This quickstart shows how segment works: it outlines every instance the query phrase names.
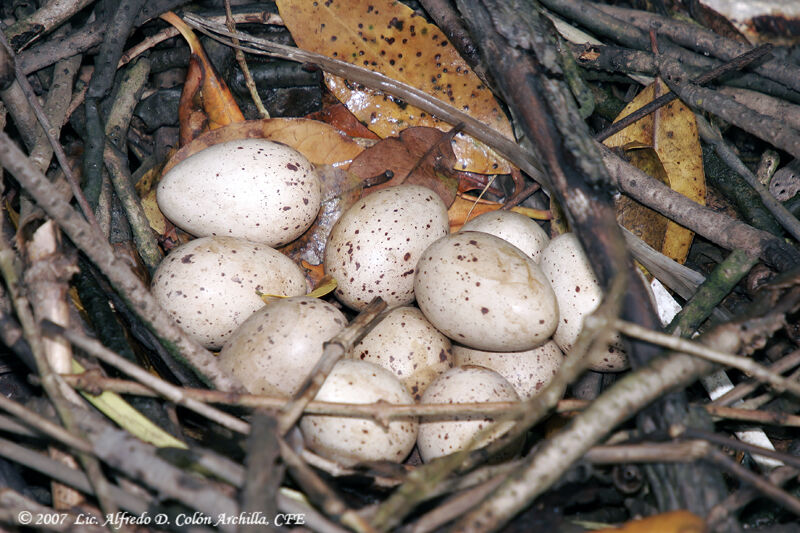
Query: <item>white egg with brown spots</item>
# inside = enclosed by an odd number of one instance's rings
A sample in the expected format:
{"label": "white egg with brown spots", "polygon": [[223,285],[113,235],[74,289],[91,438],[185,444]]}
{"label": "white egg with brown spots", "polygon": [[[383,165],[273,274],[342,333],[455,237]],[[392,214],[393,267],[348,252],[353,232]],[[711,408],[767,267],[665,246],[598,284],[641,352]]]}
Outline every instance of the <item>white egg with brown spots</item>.
{"label": "white egg with brown spots", "polygon": [[[552,338],[566,355],[572,349],[583,327],[584,319],[598,308],[603,298],[603,292],[586,255],[580,243],[574,233],[565,233],[554,238],[543,252],[540,264],[555,293],[561,314],[558,326]],[[605,352],[593,353],[589,361],[591,369],[597,371],[620,371],[628,368],[628,358],[617,342]]]}
{"label": "white egg with brown spots", "polygon": [[550,284],[537,264],[523,252],[505,240],[486,233],[470,231],[462,231],[439,240],[426,249],[418,263],[414,289],[419,307],[430,322],[452,340],[473,348],[492,351],[519,351],[531,349],[547,341],[558,324],[558,306]]}
{"label": "white egg with brown spots", "polygon": [[389,370],[399,378],[415,400],[419,400],[426,387],[439,375],[453,366],[453,358],[450,341],[430,324],[419,309],[411,307],[399,307],[388,313],[351,351],[349,357],[377,364]]}
{"label": "white egg with brown spots", "polygon": [[547,245],[549,241],[548,235],[535,221],[524,215],[511,211],[501,210],[485,213],[471,219],[462,226],[462,231],[478,231],[491,234],[506,240],[521,250],[538,263],[542,251]]}
{"label": "white egg with brown spots", "polygon": [[151,291],[158,302],[187,334],[209,349],[218,349],[249,316],[265,304],[258,293],[288,296],[304,295],[307,291],[307,283],[301,269],[290,259],[266,245],[228,237],[206,237],[193,240],[174,249],[160,264],[153,277]]}
{"label": "white egg with brown spots", "polygon": [[523,352],[494,352],[484,351],[457,345],[453,346],[454,363],[458,366],[476,365],[491,369],[503,376],[514,388],[518,395],[523,399],[528,399],[534,396],[548,384],[557,373],[564,358],[563,354],[556,343],[551,340],[540,346]]}
{"label": "white egg with brown spots", "polygon": [[[318,454],[346,466],[369,461],[383,461],[402,462],[414,447],[418,432],[418,420],[414,417],[404,417],[394,418],[385,426],[366,418],[317,415],[305,415],[300,421],[300,427],[307,447]],[[412,404],[413,400],[402,383],[389,371],[377,365],[365,361],[345,359],[336,364],[315,397],[319,401],[364,404],[383,402],[394,404]]]}
{"label": "white egg with brown spots", "polygon": [[[421,399],[421,404],[481,403],[485,402],[519,402],[519,397],[510,383],[495,371],[478,366],[454,367],[441,375],[429,385]],[[491,428],[488,434],[478,442],[476,448],[486,446],[511,428],[515,422],[511,421],[499,423],[491,418],[479,415],[467,415],[449,416],[423,417],[420,422],[417,444],[421,458],[426,462],[461,450],[468,445],[472,438],[481,431]]]}
{"label": "white egg with brown spots", "polygon": [[263,139],[243,139],[216,144],[197,153],[178,163],[164,175],[157,189],[157,203],[163,214],[178,227],[196,236],[230,236],[263,243],[275,247],[288,243],[300,236],[315,220],[321,201],[321,183],[313,166],[304,156],[289,146]]}
{"label": "white egg with brown spots", "polygon": [[409,304],[414,300],[414,277],[417,263],[423,251],[433,242],[449,232],[449,224],[446,206],[437,194],[425,187],[414,185],[399,185],[377,191],[358,201],[345,212],[333,227],[327,241],[324,260],[325,273],[334,277],[339,282],[334,295],[351,309],[361,310],[374,298],[379,296],[390,306]]}
{"label": "white egg with brown spots", "polygon": [[348,324],[345,316],[331,304],[313,297],[300,296],[282,299],[274,299],[253,314],[237,329],[223,347],[218,358],[221,368],[237,378],[250,393],[290,398],[297,392],[322,355],[324,343],[339,333]]}

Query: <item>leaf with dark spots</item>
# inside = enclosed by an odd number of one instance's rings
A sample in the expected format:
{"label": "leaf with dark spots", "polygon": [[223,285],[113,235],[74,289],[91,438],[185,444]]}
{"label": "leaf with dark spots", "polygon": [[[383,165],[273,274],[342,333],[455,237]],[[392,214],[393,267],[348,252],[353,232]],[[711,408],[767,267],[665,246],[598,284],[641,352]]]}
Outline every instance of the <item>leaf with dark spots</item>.
{"label": "leaf with dark spots", "polygon": [[458,186],[452,169],[455,163],[455,159],[450,142],[442,142],[444,134],[436,128],[416,127],[403,130],[398,137],[392,137],[381,141],[361,153],[351,164],[350,171],[364,180],[389,170],[393,173],[393,178],[383,184],[365,189],[365,194],[402,183],[421,185],[429,188],[436,192],[448,207],[453,203]]}
{"label": "leaf with dark spots", "polygon": [[[277,0],[277,4],[281,17],[299,47],[382,73],[393,79],[407,83],[469,114],[512,140],[513,136],[510,124],[491,92],[459,55],[440,30],[400,2],[392,0],[354,0],[327,2],[314,2],[306,0]],[[350,82],[336,76],[325,74],[327,87],[356,117],[381,138],[398,135],[401,130],[411,126],[427,126],[447,130],[450,126],[431,115],[392,96]],[[481,173],[507,173],[510,169],[507,162],[486,146],[461,133],[454,142],[458,169]]]}

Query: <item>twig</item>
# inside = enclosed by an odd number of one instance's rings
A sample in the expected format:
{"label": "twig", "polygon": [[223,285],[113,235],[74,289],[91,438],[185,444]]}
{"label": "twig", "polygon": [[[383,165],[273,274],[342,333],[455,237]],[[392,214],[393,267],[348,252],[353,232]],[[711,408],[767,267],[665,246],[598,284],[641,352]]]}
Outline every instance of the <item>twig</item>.
{"label": "twig", "polygon": [[673,333],[679,336],[689,338],[700,324],[710,316],[713,310],[733,289],[758,261],[758,260],[740,250],[734,250],[726,259],[715,268],[682,309],[664,330],[669,333]]}
{"label": "twig", "polygon": [[376,296],[345,329],[324,344],[323,353],[291,401],[282,408],[279,419],[278,432],[281,436],[285,435],[294,425],[301,416],[307,405],[314,399],[333,367],[361,338],[368,333],[376,318],[386,307],[386,303]]}
{"label": "twig", "polygon": [[[657,30],[659,34],[667,37],[675,43],[695,50],[704,55],[711,55],[723,60],[729,60],[748,51],[749,45],[734,41],[695,24],[642,11],[599,4],[593,4],[603,12],[610,14],[627,24],[631,24],[643,30],[653,27]],[[771,58],[751,67],[752,71],[800,92],[800,71],[796,64],[776,58]]]}
{"label": "twig", "polygon": [[53,336],[63,336],[77,346],[101,360],[135,378],[171,401],[187,408],[225,427],[243,434],[248,434],[250,429],[248,424],[235,417],[206,404],[185,396],[181,388],[170,384],[104,347],[101,343],[84,335],[76,330],[63,328],[49,321],[43,321],[41,326],[44,333]]}
{"label": "twig", "polygon": [[701,439],[720,446],[729,448],[746,452],[752,455],[758,455],[771,458],[785,463],[800,469],[800,458],[793,455],[772,450],[737,440],[732,438],[696,428],[674,427],[669,429],[673,438]]}
{"label": "twig", "polygon": [[[83,472],[76,470],[9,440],[0,438],[0,456],[4,457],[41,473],[57,481],[90,495],[96,494],[88,478]],[[147,511],[151,502],[139,495],[135,495],[127,492],[114,485],[109,485],[108,496],[112,499],[122,508],[139,516]]]}
{"label": "twig", "polygon": [[[729,406],[746,397],[760,387],[761,383],[757,380],[747,380],[737,385],[732,389],[712,402],[712,405],[721,406]],[[767,368],[778,375],[800,365],[800,350],[795,350],[774,363]]]}
{"label": "twig", "polygon": [[629,322],[617,319],[612,325],[623,334],[653,343],[663,347],[693,355],[715,363],[735,368],[752,375],[757,379],[769,384],[780,392],[787,391],[800,398],[800,384],[787,379],[748,358],[719,351],[689,340],[654,331]]}
{"label": "twig", "polygon": [[800,241],[800,221],[791,214],[782,203],[777,200],[759,180],[744,164],[726,142],[718,129],[713,126],[701,115],[697,113],[696,118],[699,133],[703,140],[712,145],[719,156],[723,161],[745,179],[748,184],[757,192],[764,205],[780,223],[796,240]]}
{"label": "twig", "polygon": [[84,253],[92,260],[139,315],[167,347],[186,360],[196,369],[202,379],[207,379],[223,390],[241,390],[241,383],[221,372],[213,355],[187,336],[157,303],[147,288],[132,270],[130,265],[118,258],[106,240],[98,237],[98,233],[53,191],[52,185],[29,161],[4,132],[0,132],[0,163],[13,174],[26,190]]}
{"label": "twig", "polygon": [[92,210],[85,197],[78,181],[71,169],[65,153],[57,136],[58,132],[49,121],[26,77],[15,60],[14,54],[4,34],[0,31],[0,42],[13,62],[17,81],[25,93],[29,103],[42,127],[50,143],[65,176],[70,185],[72,192],[89,224],[99,231],[99,226]]}
{"label": "twig", "polygon": [[[743,488],[732,494],[724,501],[713,508],[706,517],[707,522],[711,531],[725,531],[719,528],[727,518],[738,510],[744,507],[760,495],[759,491],[751,485]],[[769,482],[777,486],[783,485],[798,475],[798,470],[791,467],[784,466],[775,469],[768,476]]]}
{"label": "twig", "polygon": [[[252,99],[261,117],[266,119],[271,118],[261,99],[252,76],[248,67],[243,51],[238,48],[234,48],[235,56],[244,76],[246,85],[250,93]],[[236,24],[231,9],[230,0],[224,0],[224,6],[226,14],[226,25],[229,31],[235,32]],[[232,40],[235,46],[239,45],[238,39],[234,38]]]}
{"label": "twig", "polygon": [[[241,493],[241,511],[248,514],[262,512],[267,516],[274,516],[277,512],[277,495],[284,476],[283,468],[277,461],[280,456],[280,447],[278,443],[277,426],[277,420],[272,416],[264,411],[257,411],[251,422],[251,432],[247,441],[247,454],[245,460],[245,479]],[[263,526],[257,525],[246,525],[239,528],[239,533],[256,533],[263,530]]]}
{"label": "twig", "polygon": [[4,30],[5,35],[17,52],[26,47],[36,40],[64,22],[95,0],[78,0],[76,1],[64,2],[54,1],[45,3],[38,10]]}
{"label": "twig", "polygon": [[3,395],[0,395],[0,408],[18,418],[41,433],[57,441],[78,451],[86,453],[92,453],[91,445],[85,440],[74,435],[59,425],[52,422],[46,418],[16,402],[7,398]]}
{"label": "twig", "polygon": [[715,449],[711,449],[705,459],[755,487],[763,494],[795,514],[800,516],[800,500],[787,492],[781,489],[769,481],[753,473],[731,459],[723,453]]}
{"label": "twig", "polygon": [[[740,70],[771,51],[773,47],[769,44],[765,44],[747,52],[693,79],[692,83],[703,85],[720,77],[732,71]],[[674,92],[670,92],[657,98],[621,119],[602,131],[594,135],[595,140],[602,141],[672,101],[678,97]]]}

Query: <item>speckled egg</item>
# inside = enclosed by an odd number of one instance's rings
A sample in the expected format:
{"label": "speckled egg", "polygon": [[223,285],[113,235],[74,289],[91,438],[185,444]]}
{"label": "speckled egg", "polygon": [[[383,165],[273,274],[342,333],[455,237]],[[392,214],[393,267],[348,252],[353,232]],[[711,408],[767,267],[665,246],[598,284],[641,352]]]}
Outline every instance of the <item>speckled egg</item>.
{"label": "speckled egg", "polygon": [[[411,451],[417,438],[418,423],[415,417],[395,418],[385,427],[369,419],[364,418],[315,415],[305,415],[299,423],[307,447],[322,456],[346,466],[368,461],[384,461],[401,462]],[[381,402],[396,404],[412,404],[413,400],[398,379],[389,371],[377,365],[363,361],[344,359],[336,364],[320,389],[315,399],[320,401],[362,404]]]}
{"label": "speckled egg", "polygon": [[334,226],[327,240],[324,262],[325,273],[337,279],[336,297],[346,305],[357,310],[363,309],[374,297],[379,296],[390,306],[407,304],[414,300],[414,278],[417,262],[427,246],[449,232],[449,224],[446,206],[436,193],[425,187],[414,185],[400,185],[380,190],[358,201],[344,213]]}
{"label": "speckled egg", "polygon": [[491,369],[503,376],[514,388],[518,395],[523,399],[528,399],[535,395],[545,386],[549,383],[556,374],[564,358],[563,354],[556,343],[551,340],[540,346],[523,352],[492,352],[477,350],[463,346],[452,346],[456,366],[476,365]]}
{"label": "speckled egg", "polygon": [[243,139],[221,143],[205,149],[178,163],[164,175],[157,189],[157,202],[163,214],[177,226],[196,236],[230,236],[263,243],[275,247],[288,243],[301,235],[313,222],[320,207],[321,195],[321,183],[310,161],[291,147],[264,139]]}
{"label": "speckled egg", "polygon": [[430,324],[419,309],[411,307],[399,307],[388,313],[350,352],[350,357],[378,364],[394,373],[406,387],[415,400],[419,400],[423,392],[430,382],[442,373],[453,366],[453,358],[450,341]]}
{"label": "speckled egg", "polygon": [[462,230],[467,231],[478,231],[491,234],[506,240],[521,250],[538,263],[542,251],[549,242],[549,238],[544,230],[535,221],[524,215],[512,211],[498,210],[482,214],[470,220],[463,225]]}
{"label": "speckled egg", "polygon": [[454,341],[477,349],[493,351],[520,351],[527,350],[546,342],[556,328],[558,321],[558,308],[555,296],[546,278],[537,264],[519,249],[501,238],[482,232],[461,231],[437,241],[425,250],[418,264],[414,287],[418,306],[433,325]]}
{"label": "speckled egg", "polygon": [[304,295],[308,288],[302,270],[288,258],[266,245],[228,237],[206,237],[197,239],[174,249],[160,264],[153,277],[151,291],[158,302],[187,334],[209,349],[218,349],[249,316],[265,304],[257,293],[290,296]]}
{"label": "speckled egg", "polygon": [[250,316],[233,334],[223,347],[218,358],[221,367],[239,380],[250,393],[290,398],[297,392],[322,355],[324,343],[339,333],[348,323],[342,312],[331,304],[313,297],[300,296],[273,300]]}
{"label": "speckled egg", "polygon": [[[540,264],[555,293],[560,311],[560,321],[552,338],[565,353],[569,353],[583,327],[584,318],[596,310],[602,301],[603,292],[586,255],[574,233],[565,233],[553,239],[543,252]],[[607,352],[592,354],[590,360],[590,369],[598,371],[621,371],[628,367],[627,356],[618,344],[610,347]]]}
{"label": "speckled egg", "polygon": [[[440,376],[429,385],[421,399],[421,404],[466,403],[519,401],[519,397],[510,383],[495,371],[483,367],[473,366],[452,368]],[[511,428],[515,422],[495,423],[494,419],[477,415],[466,415],[453,417],[423,417],[419,424],[418,450],[423,461],[428,462],[436,458],[459,451],[464,448],[477,433],[494,424],[495,426],[487,436],[480,440],[476,448],[484,447]]]}

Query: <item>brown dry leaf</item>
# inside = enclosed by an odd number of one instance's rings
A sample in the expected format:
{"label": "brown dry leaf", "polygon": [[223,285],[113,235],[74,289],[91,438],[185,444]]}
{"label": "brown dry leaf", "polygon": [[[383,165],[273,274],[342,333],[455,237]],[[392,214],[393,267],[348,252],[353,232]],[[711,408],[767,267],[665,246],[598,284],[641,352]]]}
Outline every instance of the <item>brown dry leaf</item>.
{"label": "brown dry leaf", "polygon": [[[511,126],[490,91],[471,70],[436,26],[430,24],[402,3],[391,0],[333,0],[314,2],[303,0],[276,0],[280,14],[299,47],[365,67],[418,88],[467,113],[509,138],[513,138]],[[326,74],[325,78],[328,88],[370,129],[383,138],[390,137],[411,126],[428,126],[446,130],[450,127],[428,114],[393,97]],[[458,134],[454,149],[459,169],[480,173],[507,173],[511,170],[507,162],[484,145],[467,136]]]}
{"label": "brown dry leaf", "polygon": [[[610,147],[648,146],[654,149],[666,172],[671,188],[698,203],[705,204],[706,187],[702,161],[702,154],[694,115],[680,100],[675,100],[607,139],[603,143]],[[694,232],[668,220],[661,252],[682,264],[686,260]],[[643,90],[620,114],[617,121],[654,99],[655,85],[653,84]],[[662,94],[669,90],[663,82],[658,82]]]}
{"label": "brown dry leaf", "polygon": [[177,151],[165,166],[162,175],[176,164],[203,149],[222,142],[250,138],[263,138],[283,143],[297,150],[316,165],[333,165],[345,167],[363,151],[362,147],[330,125],[314,120],[299,118],[272,118],[236,123],[205,133]]}
{"label": "brown dry leaf", "polygon": [[189,44],[191,52],[188,70],[179,105],[180,145],[185,145],[204,131],[212,130],[228,124],[244,121],[244,117],[226,84],[217,74],[205,53],[199,40],[190,28],[174,12],[166,12],[159,17],[174,26]]}
{"label": "brown dry leaf", "polygon": [[[666,233],[668,219],[651,209],[627,196],[621,195],[616,201],[616,212],[617,222],[639,237],[656,250],[662,250]],[[631,164],[663,183],[670,185],[669,179],[660,160],[654,150],[650,148],[639,148],[626,151],[626,156]]]}
{"label": "brown dry leaf", "polygon": [[[502,208],[504,204],[488,200],[478,198],[474,196],[458,193],[453,203],[448,210],[449,225],[451,233],[457,232],[467,221],[468,214],[470,220],[482,214],[498,210]],[[542,210],[518,206],[510,208],[511,211],[519,213],[536,220],[552,220],[552,212],[549,210]]]}
{"label": "brown dry leaf", "polygon": [[381,138],[367,128],[340,102],[336,102],[335,104],[326,106],[320,111],[307,115],[306,118],[321,121],[329,124],[351,137],[355,137],[376,140]]}
{"label": "brown dry leaf", "polygon": [[448,207],[452,204],[458,189],[458,183],[452,174],[455,159],[448,134],[437,129],[426,127],[414,127],[403,130],[398,137],[387,138],[362,152],[352,163],[349,170],[363,180],[380,174],[388,170],[393,171],[394,177],[386,183],[369,188],[365,193],[369,193],[402,183],[421,185],[430,188],[439,195]]}
{"label": "brown dry leaf", "polygon": [[622,528],[609,528],[600,530],[596,533],[649,533],[653,532],[666,533],[703,533],[707,531],[705,521],[700,517],[688,511],[682,510],[663,513],[639,520],[634,520],[627,523]]}

